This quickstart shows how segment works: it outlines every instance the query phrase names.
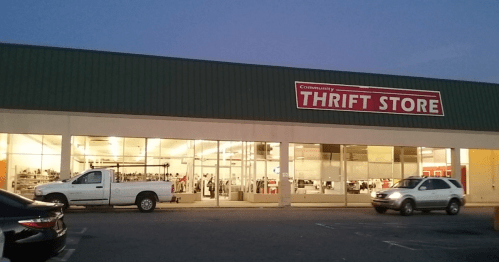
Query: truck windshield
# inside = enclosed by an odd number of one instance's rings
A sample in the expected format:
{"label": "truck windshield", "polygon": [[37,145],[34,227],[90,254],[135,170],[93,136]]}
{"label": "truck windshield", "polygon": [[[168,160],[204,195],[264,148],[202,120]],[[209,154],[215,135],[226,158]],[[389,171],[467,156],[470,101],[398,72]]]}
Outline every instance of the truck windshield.
{"label": "truck windshield", "polygon": [[414,188],[418,185],[421,180],[422,179],[405,179],[400,181],[393,186],[393,188],[410,188],[410,189]]}

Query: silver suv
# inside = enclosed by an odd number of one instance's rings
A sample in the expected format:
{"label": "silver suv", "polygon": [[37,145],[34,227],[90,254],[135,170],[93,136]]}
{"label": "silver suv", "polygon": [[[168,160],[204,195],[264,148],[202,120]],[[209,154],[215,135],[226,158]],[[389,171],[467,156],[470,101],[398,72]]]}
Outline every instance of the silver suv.
{"label": "silver suv", "polygon": [[458,214],[461,206],[465,205],[464,191],[460,183],[456,180],[451,178],[431,177],[427,178],[421,177],[410,177],[400,181],[389,189],[377,192],[372,201],[372,205],[378,213],[384,213],[389,209],[400,211],[400,215],[407,216],[412,215],[414,210],[420,210],[424,212],[428,212],[432,210],[446,210],[447,214],[452,215]]}

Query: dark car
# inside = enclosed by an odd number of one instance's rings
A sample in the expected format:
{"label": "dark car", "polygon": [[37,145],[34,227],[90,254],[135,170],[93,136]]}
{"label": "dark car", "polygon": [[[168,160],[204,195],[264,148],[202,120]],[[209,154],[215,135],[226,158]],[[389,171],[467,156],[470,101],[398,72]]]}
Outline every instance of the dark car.
{"label": "dark car", "polygon": [[63,205],[59,204],[34,201],[10,192],[0,189],[0,226],[5,236],[4,257],[8,258],[12,261],[44,261],[60,253],[65,248],[67,228],[63,220]]}

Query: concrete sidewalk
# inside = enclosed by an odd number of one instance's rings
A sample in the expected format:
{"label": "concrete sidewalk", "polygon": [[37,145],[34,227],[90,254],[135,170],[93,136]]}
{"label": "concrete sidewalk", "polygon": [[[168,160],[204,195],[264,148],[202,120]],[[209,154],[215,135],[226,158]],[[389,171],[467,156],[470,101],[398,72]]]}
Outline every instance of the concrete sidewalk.
{"label": "concrete sidewalk", "polygon": [[[161,210],[172,209],[193,209],[216,208],[280,208],[277,203],[254,203],[243,201],[220,201],[218,207],[215,201],[197,201],[193,203],[157,203],[156,208]],[[290,208],[370,208],[372,207],[370,203],[349,203],[346,207],[344,203],[292,203]],[[95,210],[114,209],[118,210],[125,209],[138,209],[134,204],[129,206],[99,207],[92,207],[88,208],[80,206],[73,206],[69,208],[69,211],[86,210]],[[499,206],[499,203],[467,203],[464,208],[485,207],[495,207]]]}

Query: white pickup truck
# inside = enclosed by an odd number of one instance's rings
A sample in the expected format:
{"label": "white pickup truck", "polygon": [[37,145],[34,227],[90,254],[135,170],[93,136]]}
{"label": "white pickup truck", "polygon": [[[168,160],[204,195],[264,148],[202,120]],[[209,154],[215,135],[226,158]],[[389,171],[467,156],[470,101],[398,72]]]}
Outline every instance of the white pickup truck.
{"label": "white pickup truck", "polygon": [[62,203],[66,209],[69,205],[88,206],[102,206],[106,205],[111,206],[137,205],[140,211],[145,212],[152,212],[155,208],[157,202],[173,202],[175,198],[172,182],[162,181],[134,182],[119,182],[115,180],[115,175],[113,169],[91,169],[84,172],[73,178],[41,185],[35,187],[35,200],[58,203]]}

